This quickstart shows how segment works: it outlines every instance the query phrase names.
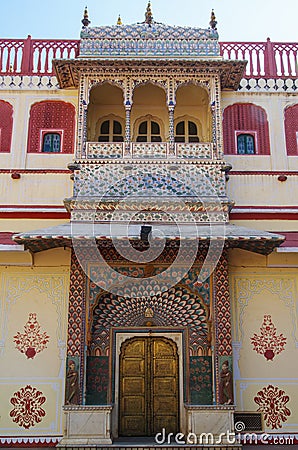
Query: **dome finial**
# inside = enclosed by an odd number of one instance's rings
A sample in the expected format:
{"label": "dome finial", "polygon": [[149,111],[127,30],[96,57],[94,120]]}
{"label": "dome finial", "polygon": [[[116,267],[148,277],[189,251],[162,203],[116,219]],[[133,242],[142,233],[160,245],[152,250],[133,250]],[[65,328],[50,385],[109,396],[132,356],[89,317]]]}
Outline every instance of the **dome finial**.
{"label": "dome finial", "polygon": [[84,27],[86,27],[92,22],[89,19],[87,6],[86,5],[84,12],[83,18],[82,21],[81,21]]}
{"label": "dome finial", "polygon": [[122,22],[120,14],[119,15],[117,21],[117,25],[122,25]]}
{"label": "dome finial", "polygon": [[209,24],[212,29],[216,30],[216,27],[217,23],[216,19],[213,8],[211,12],[211,18]]}
{"label": "dome finial", "polygon": [[146,11],[145,16],[145,23],[148,23],[146,24],[151,25],[153,20],[153,17],[151,9],[151,4],[150,0],[149,0]]}

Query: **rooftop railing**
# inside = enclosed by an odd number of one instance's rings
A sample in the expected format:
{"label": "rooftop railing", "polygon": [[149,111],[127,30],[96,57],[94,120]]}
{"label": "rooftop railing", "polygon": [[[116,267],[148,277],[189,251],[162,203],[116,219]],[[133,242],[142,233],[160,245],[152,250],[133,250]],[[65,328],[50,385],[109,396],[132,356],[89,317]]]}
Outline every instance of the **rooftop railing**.
{"label": "rooftop railing", "polygon": [[79,40],[60,40],[32,39],[30,35],[25,39],[0,39],[0,75],[54,75],[52,63],[52,59],[68,59],[77,57],[79,53]]}
{"label": "rooftop railing", "polygon": [[247,64],[245,76],[247,78],[297,78],[298,74],[298,43],[271,42],[269,37],[266,42],[220,42],[220,48],[221,54],[225,59],[240,60],[247,60]]}
{"label": "rooftop railing", "polygon": [[[33,39],[29,36],[25,39],[0,39],[0,75],[53,75],[52,59],[60,59],[68,59],[78,57],[80,40],[59,40]],[[271,42],[269,37],[266,42],[220,42],[220,52],[224,59],[241,60],[247,60],[248,62],[246,69],[245,78],[298,78],[298,43]]]}

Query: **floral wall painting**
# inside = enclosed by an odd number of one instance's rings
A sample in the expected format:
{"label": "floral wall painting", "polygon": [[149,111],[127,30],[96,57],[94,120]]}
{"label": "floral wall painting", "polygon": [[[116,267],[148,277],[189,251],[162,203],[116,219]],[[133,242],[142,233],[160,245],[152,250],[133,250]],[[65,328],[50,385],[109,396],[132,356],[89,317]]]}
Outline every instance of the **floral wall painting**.
{"label": "floral wall painting", "polygon": [[36,313],[29,313],[29,318],[24,327],[24,333],[18,332],[14,337],[14,341],[18,350],[26,355],[28,359],[33,359],[37,354],[45,349],[49,340],[49,335],[45,332],[41,332],[41,327],[36,318]]}
{"label": "floral wall painting", "polygon": [[21,427],[28,429],[32,427],[41,422],[46,413],[42,406],[46,402],[46,398],[42,392],[38,390],[34,387],[28,385],[15,392],[9,402],[13,405],[13,409],[9,412],[13,422],[17,423]]}
{"label": "floral wall painting", "polygon": [[283,424],[288,418],[291,414],[290,409],[286,405],[289,401],[289,397],[283,390],[278,387],[271,385],[269,385],[261,390],[257,394],[254,398],[255,403],[260,407],[256,410],[263,413],[265,423],[268,428],[275,429],[281,428]]}
{"label": "floral wall painting", "polygon": [[253,333],[255,334],[251,338],[251,342],[255,351],[259,354],[264,356],[267,361],[271,361],[278,354],[282,352],[285,348],[287,338],[281,334],[277,335],[277,330],[272,322],[271,315],[264,315],[263,322],[260,329],[260,334]]}

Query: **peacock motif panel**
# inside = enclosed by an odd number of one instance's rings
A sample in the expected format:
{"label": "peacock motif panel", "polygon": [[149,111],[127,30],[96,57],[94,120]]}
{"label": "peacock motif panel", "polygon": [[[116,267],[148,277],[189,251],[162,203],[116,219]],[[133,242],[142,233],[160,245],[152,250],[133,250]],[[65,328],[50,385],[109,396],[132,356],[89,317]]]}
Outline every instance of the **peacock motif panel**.
{"label": "peacock motif panel", "polygon": [[[89,298],[91,315],[89,317],[89,331],[90,353],[104,355],[109,354],[109,328],[114,327],[133,327],[146,326],[148,310],[152,312],[150,319],[151,324],[158,327],[168,327],[181,326],[189,328],[189,348],[191,354],[197,355],[203,352],[207,354],[210,343],[210,326],[209,321],[211,292],[209,279],[202,283],[197,281],[198,275],[198,270],[193,269],[184,277],[180,283],[165,290],[164,285],[160,285],[153,277],[142,279],[141,285],[131,282],[130,286],[126,284],[117,286],[117,294],[107,292],[93,282],[89,282]],[[136,267],[123,267],[117,267],[117,271],[120,275],[144,275],[144,268]],[[99,270],[95,266],[91,266],[90,271]],[[161,270],[157,267],[155,274]]]}

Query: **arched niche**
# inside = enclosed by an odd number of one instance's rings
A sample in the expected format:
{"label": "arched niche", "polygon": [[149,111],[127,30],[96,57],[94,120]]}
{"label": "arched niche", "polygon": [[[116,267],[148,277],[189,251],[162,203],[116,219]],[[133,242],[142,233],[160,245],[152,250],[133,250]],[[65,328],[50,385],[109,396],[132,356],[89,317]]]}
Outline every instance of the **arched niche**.
{"label": "arched niche", "polygon": [[226,107],[223,112],[223,134],[225,149],[225,154],[242,154],[238,148],[238,135],[251,136],[254,138],[254,152],[245,154],[270,155],[270,147],[269,124],[266,110],[261,106],[251,103],[235,103]]}
{"label": "arched niche", "polygon": [[141,123],[143,118],[150,117],[154,118],[154,121],[159,124],[161,132],[162,140],[163,141],[167,140],[169,132],[168,121],[168,110],[166,102],[166,93],[164,89],[157,85],[149,82],[145,84],[139,85],[134,89],[133,96],[133,102],[131,114],[132,134],[132,140],[136,140],[137,132],[137,125]]}
{"label": "arched niche", "polygon": [[212,121],[209,96],[207,90],[200,86],[193,83],[180,85],[176,92],[176,103],[174,117],[175,124],[178,124],[180,118],[194,122],[198,127],[200,142],[210,142],[211,140]]}
{"label": "arched niche", "polygon": [[100,84],[98,84],[91,89],[89,99],[87,118],[87,141],[95,142],[98,140],[99,128],[104,118],[106,120],[110,118],[118,121],[123,124],[125,123],[125,113],[123,92],[121,88],[113,84],[107,82]]}
{"label": "arched niche", "polygon": [[0,153],[9,153],[11,149],[12,132],[13,122],[13,106],[9,103],[3,100],[0,100]]}

